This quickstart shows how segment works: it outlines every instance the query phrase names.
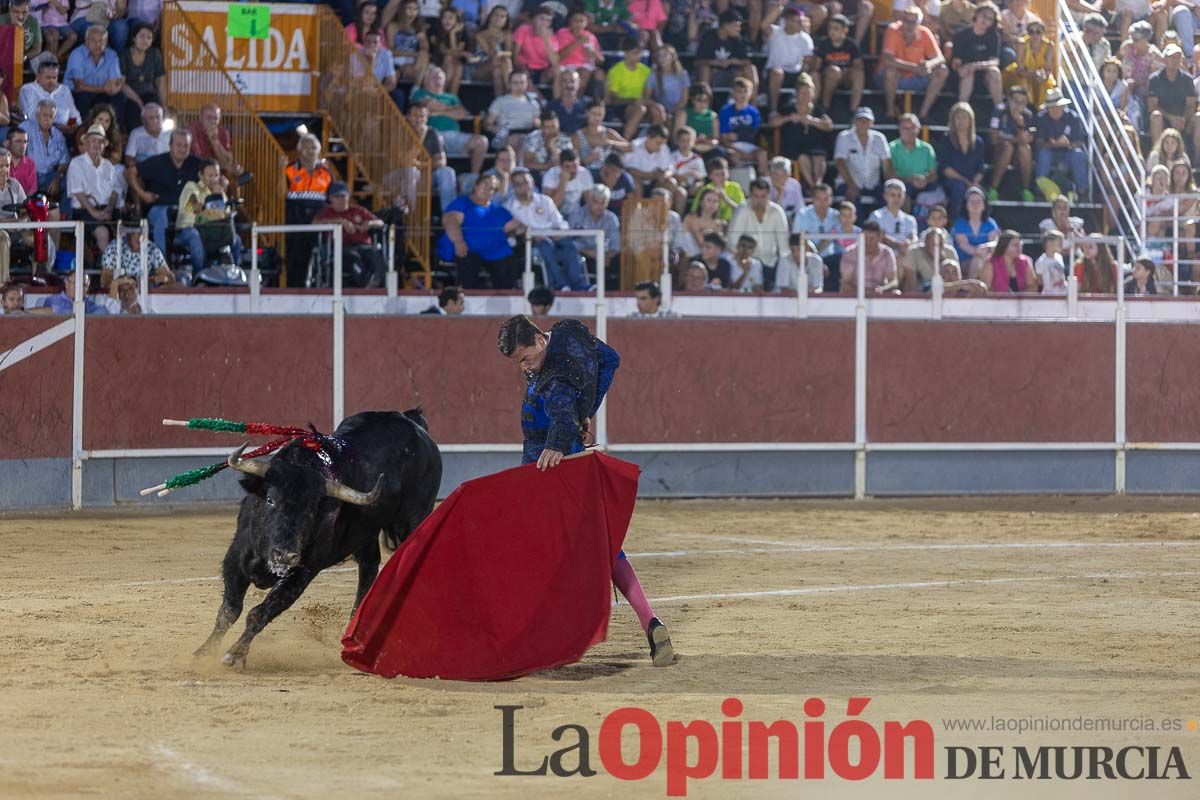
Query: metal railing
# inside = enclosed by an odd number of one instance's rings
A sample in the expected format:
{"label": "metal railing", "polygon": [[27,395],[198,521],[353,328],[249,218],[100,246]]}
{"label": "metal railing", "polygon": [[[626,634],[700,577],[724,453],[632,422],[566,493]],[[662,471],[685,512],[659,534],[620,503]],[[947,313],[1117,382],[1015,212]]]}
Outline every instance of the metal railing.
{"label": "metal railing", "polygon": [[1084,122],[1088,137],[1089,176],[1094,184],[1090,187],[1104,205],[1110,221],[1123,235],[1129,238],[1136,252],[1142,248],[1144,233],[1140,197],[1145,185],[1145,167],[1136,142],[1115,107],[1101,80],[1073,16],[1064,0],[1057,0],[1059,31],[1057,57],[1060,83]]}
{"label": "metal railing", "polygon": [[[1189,194],[1143,195],[1143,227],[1144,245],[1151,255],[1161,255],[1161,266],[1171,272],[1174,295],[1179,296],[1180,287],[1194,287],[1200,284],[1195,280],[1197,268],[1200,264],[1200,240],[1195,223],[1185,214],[1185,219],[1180,220],[1180,207],[1182,203],[1196,203],[1197,195]],[[1190,225],[1193,231],[1191,236],[1182,235],[1184,225]],[[1189,259],[1181,251],[1181,247],[1190,247],[1193,254]],[[1186,280],[1180,280],[1181,267],[1186,268]]]}
{"label": "metal railing", "polygon": [[373,195],[377,207],[388,204],[416,179],[415,202],[410,202],[405,222],[404,248],[425,271],[428,286],[431,267],[432,159],[388,92],[375,76],[373,68],[346,36],[343,24],[329,7],[322,5],[317,10],[319,90],[319,106],[332,122]]}
{"label": "metal railing", "polygon": [[[278,224],[284,221],[285,153],[269,130],[263,123],[252,100],[241,92],[225,71],[188,14],[176,0],[166,0],[163,13],[163,30],[168,31],[175,47],[167,48],[172,54],[166,66],[169,105],[176,111],[176,127],[185,127],[199,118],[200,109],[206,103],[216,103],[221,109],[221,124],[229,129],[233,155],[246,171],[254,173],[254,179],[245,189],[248,211],[252,218],[264,224]],[[192,53],[195,57],[186,62],[173,60],[175,51]]]}

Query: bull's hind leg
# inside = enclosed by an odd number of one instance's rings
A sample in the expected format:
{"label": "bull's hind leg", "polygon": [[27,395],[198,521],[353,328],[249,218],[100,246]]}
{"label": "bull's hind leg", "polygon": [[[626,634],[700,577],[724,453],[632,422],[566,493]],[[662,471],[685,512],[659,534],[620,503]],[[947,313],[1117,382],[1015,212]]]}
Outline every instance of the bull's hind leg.
{"label": "bull's hind leg", "polygon": [[248,613],[245,632],[223,657],[222,662],[228,666],[244,667],[249,646],[252,641],[270,622],[294,603],[304,591],[314,577],[316,573],[302,568],[295,568],[274,585],[261,603]]}
{"label": "bull's hind leg", "polygon": [[251,581],[239,563],[231,563],[228,558],[223,566],[224,589],[222,605],[218,612],[215,627],[208,639],[193,654],[198,657],[207,655],[219,645],[224,635],[241,614],[246,593]]}
{"label": "bull's hind leg", "polygon": [[351,616],[356,612],[363,599],[378,575],[381,558],[378,537],[374,537],[355,557],[358,565],[358,585],[354,605],[352,609]]}

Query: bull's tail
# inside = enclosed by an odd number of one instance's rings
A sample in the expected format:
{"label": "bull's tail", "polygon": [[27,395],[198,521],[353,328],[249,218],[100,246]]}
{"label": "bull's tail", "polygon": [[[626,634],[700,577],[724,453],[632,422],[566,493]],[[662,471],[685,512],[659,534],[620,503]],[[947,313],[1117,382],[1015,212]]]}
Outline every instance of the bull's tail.
{"label": "bull's tail", "polygon": [[403,411],[403,415],[428,432],[429,428],[428,422],[424,414],[423,408],[420,406]]}

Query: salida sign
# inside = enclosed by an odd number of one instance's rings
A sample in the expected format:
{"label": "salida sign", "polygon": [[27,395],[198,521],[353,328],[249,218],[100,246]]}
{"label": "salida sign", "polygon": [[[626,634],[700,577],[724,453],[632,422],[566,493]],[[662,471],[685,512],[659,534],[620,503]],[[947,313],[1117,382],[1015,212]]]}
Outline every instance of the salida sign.
{"label": "salida sign", "polygon": [[219,100],[228,85],[215,71],[223,70],[243,94],[249,96],[258,111],[311,112],[316,110],[316,66],[312,60],[318,49],[316,8],[308,5],[269,4],[269,29],[265,37],[247,38],[237,35],[245,31],[229,31],[229,3],[194,0],[178,3],[186,17],[172,13],[169,6],[164,16],[167,68],[172,96],[185,96],[187,105]]}

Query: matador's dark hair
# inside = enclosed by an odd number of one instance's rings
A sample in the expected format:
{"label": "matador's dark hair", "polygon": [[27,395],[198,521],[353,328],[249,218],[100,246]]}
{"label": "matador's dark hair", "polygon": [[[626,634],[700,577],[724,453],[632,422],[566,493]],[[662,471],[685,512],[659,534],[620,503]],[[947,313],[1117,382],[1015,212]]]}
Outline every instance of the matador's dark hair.
{"label": "matador's dark hair", "polygon": [[534,345],[536,336],[542,333],[538,327],[525,315],[517,315],[505,321],[499,329],[498,348],[502,355],[509,357],[519,348]]}

